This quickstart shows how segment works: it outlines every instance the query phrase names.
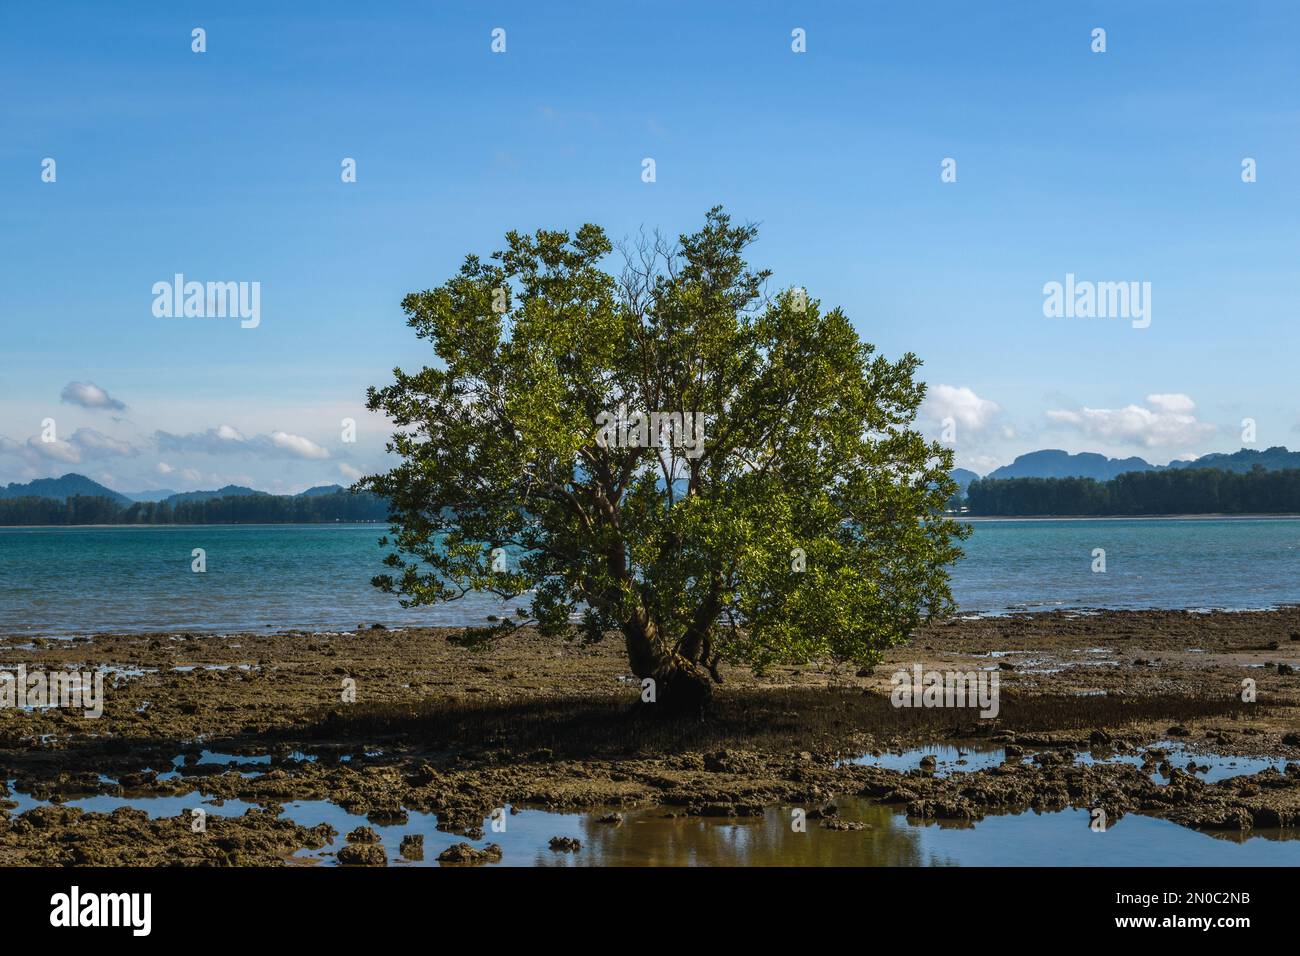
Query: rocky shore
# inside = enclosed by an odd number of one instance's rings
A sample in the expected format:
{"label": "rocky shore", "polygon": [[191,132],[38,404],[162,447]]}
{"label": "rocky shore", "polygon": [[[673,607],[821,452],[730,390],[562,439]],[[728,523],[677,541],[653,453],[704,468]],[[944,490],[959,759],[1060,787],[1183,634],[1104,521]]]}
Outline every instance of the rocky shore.
{"label": "rocky shore", "polygon": [[[867,671],[848,666],[779,667],[762,676],[726,668],[708,719],[663,718],[644,705],[616,638],[593,644],[559,644],[526,632],[482,652],[455,647],[440,629],[391,629],[370,624],[345,633],[98,635],[70,640],[13,635],[0,639],[0,669],[104,671],[104,714],[92,720],[68,708],[0,709],[0,865],[276,865],[301,862],[301,850],[337,846],[337,861],[358,866],[385,862],[366,835],[298,825],[281,812],[290,801],[326,801],[379,825],[402,824],[410,813],[436,812],[440,829],[482,843],[485,820],[501,807],[599,811],[615,826],[621,811],[650,809],[659,814],[752,818],[771,806],[798,807],[849,841],[855,824],[837,817],[833,801],[848,795],[883,802],[914,818],[972,822],[993,814],[1077,808],[1103,811],[1110,822],[1135,813],[1236,836],[1300,825],[1300,609],[1263,612],[1066,612],[938,622]],[[1001,701],[996,719],[953,708],[896,708],[890,702],[891,674],[919,663],[926,670],[998,673]],[[189,812],[156,818],[133,807],[90,813],[69,804],[84,797],[200,797],[214,807],[238,800],[249,812],[229,816],[214,808],[198,831]],[[941,745],[993,753],[993,759],[936,772],[933,759],[899,770],[853,760]],[[1268,758],[1272,767],[1209,782],[1198,760]],[[491,863],[490,844],[451,846],[447,863]],[[200,761],[204,751],[236,755],[222,762]],[[402,855],[422,853],[413,837]]]}

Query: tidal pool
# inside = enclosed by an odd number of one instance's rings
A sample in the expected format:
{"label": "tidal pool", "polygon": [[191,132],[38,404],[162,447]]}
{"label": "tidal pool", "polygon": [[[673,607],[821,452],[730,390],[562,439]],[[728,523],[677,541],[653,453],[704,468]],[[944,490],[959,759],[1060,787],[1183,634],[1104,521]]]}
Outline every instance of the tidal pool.
{"label": "tidal pool", "polygon": [[[296,852],[291,863],[332,866],[348,832],[365,825],[376,831],[392,866],[441,866],[436,857],[453,844],[464,842],[480,849],[493,842],[503,849],[502,860],[489,866],[1095,866],[1235,865],[1300,866],[1300,830],[1251,830],[1248,834],[1199,832],[1162,820],[1129,813],[1101,832],[1092,831],[1087,810],[991,815],[976,823],[910,821],[900,807],[844,795],[835,800],[840,819],[865,825],[857,830],[826,830],[818,819],[807,819],[801,831],[792,826],[792,806],[768,807],[762,816],[747,818],[673,817],[662,807],[623,811],[622,824],[598,822],[608,811],[561,813],[529,808],[507,808],[502,832],[493,832],[491,818],[484,818],[480,840],[439,830],[435,813],[410,812],[406,823],[381,825],[321,799],[284,803],[282,816],[306,827],[329,823],[339,834],[327,848]],[[153,818],[187,815],[200,806],[211,816],[239,816],[254,806],[236,799],[218,803],[196,792],[182,796],[90,796],[66,801],[66,805],[104,814],[122,806],[143,809]],[[1002,747],[963,745],[917,748],[903,753],[861,757],[854,761],[905,771],[917,768],[923,755],[935,755],[939,774],[973,771],[1002,762]],[[1281,765],[1283,761],[1203,756],[1165,745],[1172,763],[1183,768],[1189,760],[1210,768],[1197,775],[1210,781]],[[191,764],[228,766],[250,777],[271,758],[203,751]],[[403,836],[423,835],[423,859],[409,861],[398,852]],[[10,780],[13,816],[45,803],[17,791]],[[575,852],[554,851],[549,844],[553,837],[577,838],[582,848]],[[1141,758],[1130,754],[1105,758],[1076,753],[1077,762],[1112,760],[1141,764]],[[177,757],[167,777],[180,776],[182,757]]]}
{"label": "tidal pool", "polygon": [[[1300,865],[1300,832],[1254,830],[1249,838],[1208,835],[1153,818],[1127,815],[1102,832],[1093,832],[1087,810],[993,816],[969,826],[909,821],[899,810],[859,798],[836,799],[841,818],[866,823],[863,830],[837,831],[822,829],[818,820],[808,820],[805,833],[792,830],[789,808],[769,808],[762,818],[732,819],[664,816],[662,808],[625,812],[622,825],[598,823],[599,813],[565,814],[526,809],[507,815],[505,832],[492,833],[484,820],[485,837],[475,840],[437,830],[435,815],[414,813],[404,825],[376,826],[325,801],[287,804],[285,813],[301,824],[331,823],[341,834],[331,848],[297,853],[297,859],[331,865],[349,830],[369,824],[379,835],[392,866],[438,866],[437,855],[452,843],[467,842],[478,848],[496,842],[504,854],[499,865],[516,866],[1039,866]],[[403,834],[424,835],[424,859],[415,863],[402,858],[397,851]],[[557,836],[577,837],[583,845],[576,853],[551,851],[548,841]]]}
{"label": "tidal pool", "polygon": [[[1197,753],[1176,742],[1163,741],[1139,749],[1137,753],[1099,755],[1088,751],[1075,752],[1073,760],[1080,765],[1121,763],[1141,767],[1146,750],[1157,749],[1164,751],[1166,760],[1174,767],[1192,774],[1206,783],[1215,783],[1234,776],[1252,775],[1269,768],[1283,771],[1288,761],[1282,758],[1264,758],[1229,756]],[[956,772],[972,772],[1000,765],[1007,758],[1004,748],[989,744],[967,743],[960,746],[938,745],[858,757],[848,762],[861,765],[876,766],[901,772],[919,769],[922,758],[928,755],[936,758],[935,775],[941,777]],[[1151,776],[1156,782],[1164,782],[1168,779],[1153,765]],[[1022,762],[1032,763],[1033,752],[1027,752]],[[1189,764],[1195,764],[1195,769],[1189,769]]]}

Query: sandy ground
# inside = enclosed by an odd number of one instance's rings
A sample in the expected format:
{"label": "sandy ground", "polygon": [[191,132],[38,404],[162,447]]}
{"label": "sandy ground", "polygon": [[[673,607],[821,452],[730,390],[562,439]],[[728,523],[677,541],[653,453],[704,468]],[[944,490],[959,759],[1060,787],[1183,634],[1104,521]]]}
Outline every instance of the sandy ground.
{"label": "sandy ground", "polygon": [[[1245,833],[1256,827],[1300,827],[1300,763],[1210,785],[1177,765],[1162,747],[1177,744],[1177,752],[1300,759],[1300,609],[1236,613],[1132,612],[1058,613],[944,622],[925,628],[869,672],[845,664],[780,667],[761,677],[729,668],[706,719],[664,718],[643,704],[616,637],[594,645],[560,644],[525,632],[482,652],[457,648],[442,630],[367,627],[346,633],[100,635],[71,641],[14,636],[0,639],[0,671],[25,664],[29,672],[106,667],[104,715],[94,720],[64,708],[0,711],[0,863],[277,865],[297,850],[329,843],[328,828],[306,829],[276,815],[282,804],[294,799],[326,799],[378,822],[401,821],[410,810],[436,811],[447,831],[469,832],[495,807],[518,803],[552,809],[659,807],[664,813],[746,817],[778,803],[817,807],[846,792],[902,805],[914,817],[975,821],[988,813],[1103,806],[1111,819],[1138,812],[1196,827]],[[996,720],[970,709],[893,707],[890,674],[918,663],[928,670],[997,672],[1001,686]],[[240,817],[212,817],[206,833],[193,833],[187,816],[152,820],[138,810],[88,814],[60,804],[84,795],[179,795],[195,793],[257,804],[263,809]],[[1006,747],[1000,765],[948,776],[846,764],[847,757],[939,743]],[[272,758],[270,764],[219,766],[195,762],[201,749]],[[1148,764],[1076,764],[1079,755],[1143,754]],[[19,815],[13,791],[50,802]],[[1242,701],[1243,680],[1254,681],[1255,701]],[[160,780],[180,756],[180,774]]]}

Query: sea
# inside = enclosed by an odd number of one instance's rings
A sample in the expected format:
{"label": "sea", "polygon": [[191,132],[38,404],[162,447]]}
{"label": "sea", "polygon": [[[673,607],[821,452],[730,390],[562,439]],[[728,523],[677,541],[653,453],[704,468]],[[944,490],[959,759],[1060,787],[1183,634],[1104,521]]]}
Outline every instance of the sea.
{"label": "sea", "polygon": [[[178,630],[224,632],[276,629],[349,630],[374,624],[444,626],[478,625],[504,609],[498,598],[475,594],[439,607],[407,608],[371,585],[371,577],[385,571],[379,539],[386,529],[376,524],[0,528],[0,632],[51,635]],[[1256,609],[1300,602],[1300,518],[1287,517],[1132,519],[973,519],[964,557],[951,568],[952,589],[960,614],[985,615],[1077,608]],[[201,548],[205,571],[195,572],[195,550]]]}

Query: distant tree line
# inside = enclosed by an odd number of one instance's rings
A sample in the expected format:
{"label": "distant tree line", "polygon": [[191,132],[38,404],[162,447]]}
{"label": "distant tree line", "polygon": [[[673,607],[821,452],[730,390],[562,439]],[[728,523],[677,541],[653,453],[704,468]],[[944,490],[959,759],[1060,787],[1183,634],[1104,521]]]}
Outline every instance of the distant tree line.
{"label": "distant tree line", "polygon": [[966,503],[969,514],[992,516],[1094,516],[1192,514],[1300,513],[1300,470],[1267,470],[1259,466],[1248,472],[1233,472],[1214,468],[1180,469],[1125,473],[1103,483],[1090,478],[1044,478],[984,479],[972,482],[967,491]]}
{"label": "distant tree line", "polygon": [[20,497],[0,500],[0,525],[79,525],[102,524],[156,525],[179,524],[245,524],[359,522],[387,520],[388,503],[371,492],[338,491],[324,494],[299,496],[250,495],[168,502],[143,502],[125,505],[103,496],[70,496],[66,500],[38,497]]}

